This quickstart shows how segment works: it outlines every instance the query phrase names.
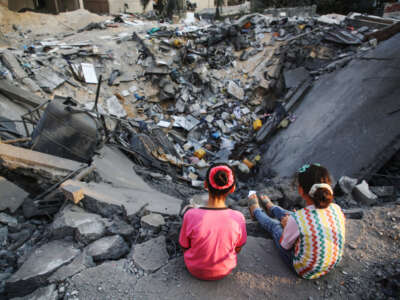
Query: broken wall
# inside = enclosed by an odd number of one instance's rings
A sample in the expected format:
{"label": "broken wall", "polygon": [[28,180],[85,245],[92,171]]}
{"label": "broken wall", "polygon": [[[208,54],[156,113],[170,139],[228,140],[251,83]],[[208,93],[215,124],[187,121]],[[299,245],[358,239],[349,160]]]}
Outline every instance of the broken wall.
{"label": "broken wall", "polygon": [[211,8],[215,8],[215,5],[214,0],[193,0],[190,2],[198,4],[197,5],[197,10],[199,10]]}
{"label": "broken wall", "polygon": [[319,14],[323,14],[335,12],[336,13],[347,14],[350,12],[355,11],[365,13],[379,13],[380,10],[377,1],[371,0],[360,0],[356,1],[340,0],[335,1],[329,0],[251,0],[251,7],[252,11],[262,11],[267,8],[294,7],[299,7],[304,6],[317,5]]}
{"label": "broken wall", "polygon": [[[124,12],[124,11],[125,4],[129,5],[127,10],[131,12],[141,12],[143,11],[143,7],[140,0],[111,0],[113,1],[109,1],[110,9],[110,14],[115,14],[119,13]],[[146,8],[146,12],[148,10],[152,10],[152,5],[153,1],[149,1],[149,3]]]}
{"label": "broken wall", "polygon": [[9,9],[14,11],[18,11],[24,8],[34,9],[35,8],[34,1],[32,0],[14,0],[12,1],[8,1],[8,5]]}

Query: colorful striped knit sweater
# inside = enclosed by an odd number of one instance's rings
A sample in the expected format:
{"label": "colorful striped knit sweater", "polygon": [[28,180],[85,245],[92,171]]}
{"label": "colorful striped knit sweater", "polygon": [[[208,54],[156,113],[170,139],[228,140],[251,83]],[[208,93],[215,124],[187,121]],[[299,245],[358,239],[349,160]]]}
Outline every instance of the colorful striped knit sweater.
{"label": "colorful striped knit sweater", "polygon": [[300,276],[306,279],[314,279],[323,276],[336,266],[341,260],[343,252],[345,240],[345,217],[340,207],[332,202],[328,208],[324,209],[318,209],[313,206],[309,206],[296,212],[292,215],[298,225],[300,234],[298,242],[296,243],[293,264],[296,271]]}

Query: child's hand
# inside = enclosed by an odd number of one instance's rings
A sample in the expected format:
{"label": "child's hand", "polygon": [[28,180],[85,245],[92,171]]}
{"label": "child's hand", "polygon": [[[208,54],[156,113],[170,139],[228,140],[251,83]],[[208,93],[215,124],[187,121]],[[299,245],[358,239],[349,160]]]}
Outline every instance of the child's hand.
{"label": "child's hand", "polygon": [[284,217],[282,217],[281,221],[280,221],[283,228],[285,228],[287,224],[289,216],[287,213]]}

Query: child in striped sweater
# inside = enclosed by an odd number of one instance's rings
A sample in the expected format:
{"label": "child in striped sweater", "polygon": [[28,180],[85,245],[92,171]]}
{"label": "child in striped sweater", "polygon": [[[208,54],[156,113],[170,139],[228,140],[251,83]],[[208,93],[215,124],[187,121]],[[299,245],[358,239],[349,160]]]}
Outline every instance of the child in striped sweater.
{"label": "child in striped sweater", "polygon": [[[298,275],[306,279],[314,279],[325,275],[339,263],[342,257],[345,240],[345,217],[340,207],[333,202],[333,193],[330,176],[327,169],[317,164],[307,165],[300,168],[297,174],[298,187],[299,193],[306,201],[306,207],[295,212],[290,212],[274,205],[266,195],[261,195],[259,200],[255,192],[250,191],[248,203],[251,215],[257,219],[262,227],[271,234],[281,255],[287,264],[296,271]],[[277,219],[270,218],[260,207],[259,203],[271,215]]]}

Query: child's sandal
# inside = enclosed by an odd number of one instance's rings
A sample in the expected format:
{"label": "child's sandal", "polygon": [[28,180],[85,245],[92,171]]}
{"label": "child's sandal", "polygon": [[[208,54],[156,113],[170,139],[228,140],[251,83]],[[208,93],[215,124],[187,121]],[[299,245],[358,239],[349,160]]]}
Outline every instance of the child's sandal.
{"label": "child's sandal", "polygon": [[263,208],[267,213],[268,214],[270,214],[269,210],[267,209],[267,205],[271,206],[275,205],[273,203],[267,195],[264,194],[260,195],[259,200],[259,201]]}
{"label": "child's sandal", "polygon": [[249,196],[248,201],[248,207],[250,215],[252,220],[255,220],[255,217],[251,210],[251,208],[253,205],[257,205],[259,207],[258,199],[256,194]]}

